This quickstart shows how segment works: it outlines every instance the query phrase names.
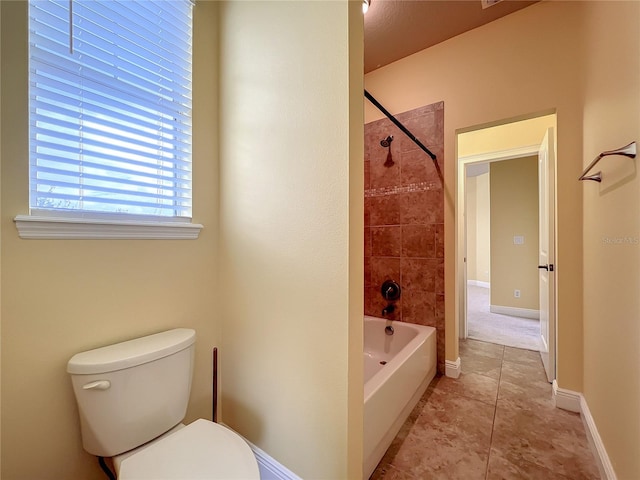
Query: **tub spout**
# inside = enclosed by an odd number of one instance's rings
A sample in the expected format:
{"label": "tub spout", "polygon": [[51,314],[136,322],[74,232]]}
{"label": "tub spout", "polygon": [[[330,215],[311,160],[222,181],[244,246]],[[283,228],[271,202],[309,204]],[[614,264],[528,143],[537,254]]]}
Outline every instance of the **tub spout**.
{"label": "tub spout", "polygon": [[395,305],[391,304],[388,304],[387,307],[383,308],[382,313],[383,316],[389,315],[395,311]]}

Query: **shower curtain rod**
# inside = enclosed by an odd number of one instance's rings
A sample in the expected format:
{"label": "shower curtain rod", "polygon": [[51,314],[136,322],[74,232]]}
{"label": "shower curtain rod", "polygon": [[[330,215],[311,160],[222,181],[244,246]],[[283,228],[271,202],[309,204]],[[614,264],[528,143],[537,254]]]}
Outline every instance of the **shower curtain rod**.
{"label": "shower curtain rod", "polygon": [[410,131],[389,112],[384,108],[365,88],[364,93],[365,97],[375,106],[390,120],[404,133],[426,153],[430,156],[434,163],[438,172],[441,176],[440,168],[436,160],[436,155],[434,154],[415,137]]}

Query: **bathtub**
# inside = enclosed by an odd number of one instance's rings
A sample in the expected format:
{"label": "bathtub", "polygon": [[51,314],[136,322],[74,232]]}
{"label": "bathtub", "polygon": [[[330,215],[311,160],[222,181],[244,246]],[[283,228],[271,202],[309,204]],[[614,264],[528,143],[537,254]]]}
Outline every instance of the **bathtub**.
{"label": "bathtub", "polygon": [[[412,410],[420,399],[436,372],[436,332],[435,328],[396,321],[392,322],[374,317],[364,316],[364,478],[369,478]],[[393,325],[394,335],[385,335],[386,325]]]}

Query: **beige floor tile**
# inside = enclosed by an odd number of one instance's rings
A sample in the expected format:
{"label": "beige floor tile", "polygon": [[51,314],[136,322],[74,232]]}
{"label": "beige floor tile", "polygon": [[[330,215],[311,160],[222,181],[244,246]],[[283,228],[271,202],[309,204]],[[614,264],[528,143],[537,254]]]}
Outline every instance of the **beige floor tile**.
{"label": "beige floor tile", "polygon": [[547,381],[541,367],[535,368],[530,365],[504,361],[502,368],[502,372],[499,385],[498,398],[498,405],[530,410],[539,408],[552,410],[555,409],[552,396],[552,387]]}
{"label": "beige floor tile", "polygon": [[459,345],[463,371],[458,379],[439,377],[434,379],[387,452],[371,478],[375,480],[500,480],[593,480],[599,478],[599,473],[579,415],[555,408],[552,399],[551,385],[547,382],[539,353],[467,339]]}
{"label": "beige floor tile", "polygon": [[459,344],[460,356],[462,357],[467,353],[484,355],[502,359],[505,347],[501,345],[470,339],[461,340]]}
{"label": "beige floor tile", "polygon": [[535,383],[525,384],[501,380],[499,385],[497,406],[515,409],[532,410],[539,409],[554,410],[555,407],[551,391],[548,385]]}
{"label": "beige floor tile", "polygon": [[453,397],[461,395],[470,398],[492,405],[495,405],[497,397],[498,383],[497,379],[474,373],[461,373],[457,379],[453,379],[448,377],[438,377],[437,383],[434,389],[448,394]]}
{"label": "beige floor tile", "polygon": [[421,414],[427,403],[429,403],[433,395],[435,380],[433,380],[429,386],[402,426],[385,454],[379,464],[371,478],[376,478],[375,475],[379,473],[378,471],[392,465],[395,454],[403,443],[411,431],[416,428],[421,429],[425,427],[421,425],[416,425],[417,420]]}
{"label": "beige floor tile", "polygon": [[543,369],[541,357],[540,352],[536,351],[520,349],[511,347],[505,347],[503,359],[506,362],[510,362],[522,364],[527,365],[538,366]]}
{"label": "beige floor tile", "polygon": [[493,357],[475,353],[466,353],[461,358],[461,373],[475,373],[493,378],[497,380],[500,378],[502,364],[502,360],[499,358]]}
{"label": "beige floor tile", "polygon": [[522,359],[520,362],[504,360],[502,364],[501,380],[506,380],[515,383],[528,384],[534,382],[544,384],[551,392],[551,385],[548,381],[541,362],[539,359],[535,361],[530,359],[528,360]]}
{"label": "beige floor tile", "polygon": [[401,434],[395,439],[376,471],[376,476],[389,465],[418,479],[427,479],[484,478],[490,443],[495,406],[462,396],[453,396],[437,389],[439,382],[435,382],[430,386],[431,392],[426,392],[419,416],[405,432],[404,438]]}
{"label": "beige floor tile", "polygon": [[415,429],[426,429],[438,431],[446,430],[458,433],[466,437],[470,437],[474,443],[482,444],[490,442],[495,412],[495,406],[477,400],[462,396],[453,396],[436,389],[425,404],[415,423]]}
{"label": "beige floor tile", "polygon": [[501,456],[500,453],[492,449],[490,455],[487,476],[487,480],[548,480],[552,479],[557,480],[569,480],[569,478],[552,471],[544,467],[522,460],[511,461]]}
{"label": "beige floor tile", "polygon": [[381,464],[375,471],[370,478],[372,480],[421,480],[410,474],[398,469],[392,465],[386,464]]}
{"label": "beige floor tile", "polygon": [[392,463],[394,467],[419,479],[449,479],[481,480],[485,478],[489,449],[489,441],[482,444],[475,443],[474,438],[459,431],[444,429],[425,429],[413,429],[394,453]]}
{"label": "beige floor tile", "polygon": [[522,410],[518,408],[502,407],[499,401],[494,422],[492,442],[492,450],[514,464],[524,461],[546,468],[558,474],[574,479],[598,479],[599,474],[590,450],[580,415],[558,409],[542,409]]}

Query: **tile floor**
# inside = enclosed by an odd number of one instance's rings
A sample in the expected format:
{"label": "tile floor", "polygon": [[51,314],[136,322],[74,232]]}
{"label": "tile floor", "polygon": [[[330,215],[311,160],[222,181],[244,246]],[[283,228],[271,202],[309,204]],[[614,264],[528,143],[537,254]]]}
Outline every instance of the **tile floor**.
{"label": "tile floor", "polygon": [[580,415],[554,408],[551,397],[551,386],[546,380],[539,353],[531,351],[467,339],[459,344],[463,371],[457,380],[444,377],[436,377],[408,419],[371,477],[372,480],[419,480],[436,479],[457,480],[492,479],[545,479],[600,479]]}

